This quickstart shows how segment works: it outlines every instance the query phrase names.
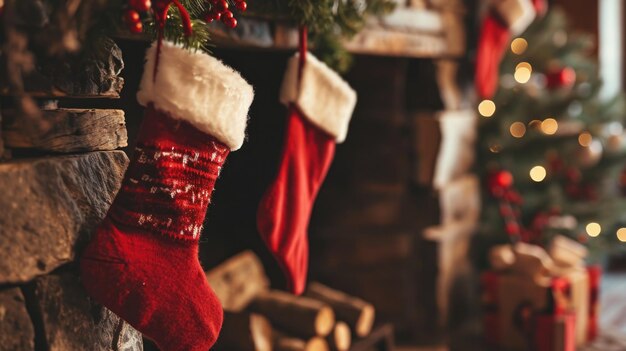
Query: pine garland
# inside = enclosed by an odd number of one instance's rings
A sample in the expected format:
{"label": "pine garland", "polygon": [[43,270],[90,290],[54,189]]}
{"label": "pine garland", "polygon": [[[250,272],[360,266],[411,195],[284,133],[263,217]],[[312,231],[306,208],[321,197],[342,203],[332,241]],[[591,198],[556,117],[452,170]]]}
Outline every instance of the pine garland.
{"label": "pine garland", "polygon": [[351,63],[351,56],[343,46],[342,41],[351,38],[362,29],[368,16],[379,16],[389,12],[396,6],[392,0],[272,0],[270,1],[251,1],[250,8],[250,13],[254,15],[272,18],[289,20],[300,26],[307,26],[311,42],[319,58],[333,68],[341,72],[347,71]]}
{"label": "pine garland", "polygon": [[[249,7],[244,16],[259,17],[290,22],[300,26],[306,26],[309,33],[309,39],[318,57],[333,68],[341,72],[345,71],[349,68],[351,61],[351,56],[343,46],[342,42],[352,37],[362,29],[368,16],[380,16],[392,10],[395,6],[393,0],[249,0]],[[209,51],[211,45],[209,28],[203,17],[208,13],[209,4],[207,0],[179,0],[189,13],[192,20],[193,33],[191,37],[185,37],[179,12],[175,6],[171,7],[163,34],[167,40],[181,44],[188,48]],[[112,33],[119,33],[126,30],[122,18],[123,11],[127,8],[127,0],[111,0],[108,4],[107,14],[101,19],[104,25],[100,24],[98,32],[103,32],[102,28],[106,28],[105,32]],[[145,13],[142,19],[145,31],[154,41],[158,34],[155,20],[151,14]],[[234,7],[236,3],[232,0],[228,0],[230,6]]]}

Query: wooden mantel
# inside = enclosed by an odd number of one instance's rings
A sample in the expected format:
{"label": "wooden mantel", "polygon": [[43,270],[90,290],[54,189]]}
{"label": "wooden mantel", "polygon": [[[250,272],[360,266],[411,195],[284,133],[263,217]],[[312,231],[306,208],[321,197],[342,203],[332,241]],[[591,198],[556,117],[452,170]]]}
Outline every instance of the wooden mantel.
{"label": "wooden mantel", "polygon": [[[346,43],[346,47],[351,53],[384,56],[428,58],[451,58],[463,56],[465,49],[465,39],[463,18],[464,10],[460,2],[452,1],[456,5],[450,4],[450,1],[438,0],[432,6],[418,5],[400,6],[390,14],[382,18],[371,19],[363,30]],[[229,30],[220,23],[213,24],[211,29],[212,41],[219,47],[259,50],[295,50],[298,41],[297,28],[290,24],[251,17],[245,17],[240,20],[240,24],[236,30]]]}

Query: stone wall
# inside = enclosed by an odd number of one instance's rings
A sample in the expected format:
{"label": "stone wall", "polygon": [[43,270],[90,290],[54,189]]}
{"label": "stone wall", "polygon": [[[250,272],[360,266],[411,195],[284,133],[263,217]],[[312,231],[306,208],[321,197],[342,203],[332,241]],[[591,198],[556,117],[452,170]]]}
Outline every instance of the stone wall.
{"label": "stone wall", "polygon": [[[47,72],[35,72],[34,76],[48,77],[47,81],[54,89],[35,84],[25,84],[41,109],[36,113],[21,111],[9,96],[2,99],[1,138],[5,149],[0,160],[0,242],[0,345],[0,351],[29,351],[40,350],[57,351],[80,350],[116,351],[143,351],[142,335],[105,308],[97,304],[86,295],[77,272],[76,259],[107,211],[120,185],[128,160],[125,153],[117,149],[128,145],[124,114],[122,110],[58,108],[67,101],[50,100],[64,95],[77,102],[84,98],[117,98],[124,81],[118,76],[123,66],[121,50],[110,40],[108,60],[81,62],[79,67],[68,67],[67,62],[58,69],[46,67]],[[59,74],[69,69],[72,74]]]}

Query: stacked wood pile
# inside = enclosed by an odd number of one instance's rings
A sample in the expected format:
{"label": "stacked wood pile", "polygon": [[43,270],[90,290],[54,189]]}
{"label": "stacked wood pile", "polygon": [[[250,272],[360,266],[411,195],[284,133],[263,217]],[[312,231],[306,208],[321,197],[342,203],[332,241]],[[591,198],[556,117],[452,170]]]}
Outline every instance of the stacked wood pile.
{"label": "stacked wood pile", "polygon": [[1,92],[12,97],[2,97],[1,138],[5,149],[0,160],[0,187],[4,195],[0,198],[0,300],[0,350],[23,351],[45,350],[54,351],[80,350],[117,351],[139,351],[143,349],[141,335],[118,317],[90,300],[82,288],[74,261],[106,213],[120,185],[128,160],[124,152],[116,149],[127,145],[124,112],[119,110],[79,109],[60,107],[67,104],[66,97],[78,101],[88,98],[117,98],[124,82],[118,75],[123,67],[120,50],[111,40],[103,47],[108,53],[104,60],[82,62],[80,68],[67,61],[57,67],[47,66],[48,71],[36,70],[25,76],[22,87],[38,108],[27,110],[22,109],[10,87],[0,87]]}
{"label": "stacked wood pile", "polygon": [[[282,291],[270,290],[267,277],[259,260],[252,252],[247,251],[232,258],[220,266],[207,273],[207,278],[221,301],[225,311],[224,322],[221,335],[215,350],[236,351],[342,351],[355,350],[353,341],[367,338],[373,329],[375,318],[375,309],[371,304],[318,283],[311,283],[303,296],[296,296]],[[385,350],[390,350],[394,347],[392,340]]]}

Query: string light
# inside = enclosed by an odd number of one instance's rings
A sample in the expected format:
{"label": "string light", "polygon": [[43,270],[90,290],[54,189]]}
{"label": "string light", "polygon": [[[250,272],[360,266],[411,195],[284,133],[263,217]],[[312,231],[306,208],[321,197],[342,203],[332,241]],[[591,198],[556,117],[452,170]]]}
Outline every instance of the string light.
{"label": "string light", "polygon": [[621,228],[617,230],[617,237],[620,242],[626,242],[626,228]]}
{"label": "string light", "polygon": [[558,130],[558,122],[553,118],[548,118],[541,122],[541,129],[544,134],[549,135],[554,135]]}
{"label": "string light", "polygon": [[542,121],[538,120],[533,120],[529,122],[528,125],[529,128],[540,129],[541,127]]}
{"label": "string light", "polygon": [[532,72],[532,66],[527,62],[522,62],[517,65],[515,70],[514,77],[517,82],[522,84],[526,83],[530,80]]}
{"label": "string light", "polygon": [[515,38],[511,43],[511,50],[514,54],[519,55],[523,54],[526,50],[528,46],[528,42],[523,38]]}
{"label": "string light", "polygon": [[546,169],[542,166],[534,166],[530,171],[529,173],[532,180],[536,182],[540,182],[544,180],[546,177],[547,173]]}
{"label": "string light", "polygon": [[526,131],[526,126],[521,122],[514,122],[510,127],[510,132],[513,137],[517,138],[521,138],[525,135]]}
{"label": "string light", "polygon": [[516,70],[523,68],[525,68],[532,72],[532,65],[530,63],[526,62],[521,62],[516,65]]}
{"label": "string light", "polygon": [[590,133],[588,132],[584,132],[579,135],[578,140],[579,144],[584,147],[589,147],[591,144],[593,140],[593,139]]}
{"label": "string light", "polygon": [[586,230],[587,234],[591,237],[596,237],[600,235],[602,229],[599,223],[593,222],[586,224]]}
{"label": "string light", "polygon": [[489,148],[489,150],[493,153],[499,153],[501,151],[502,147],[498,144],[492,144]]}
{"label": "string light", "polygon": [[493,116],[496,110],[496,106],[494,102],[486,99],[481,102],[478,106],[478,110],[481,116],[488,118],[489,117]]}

